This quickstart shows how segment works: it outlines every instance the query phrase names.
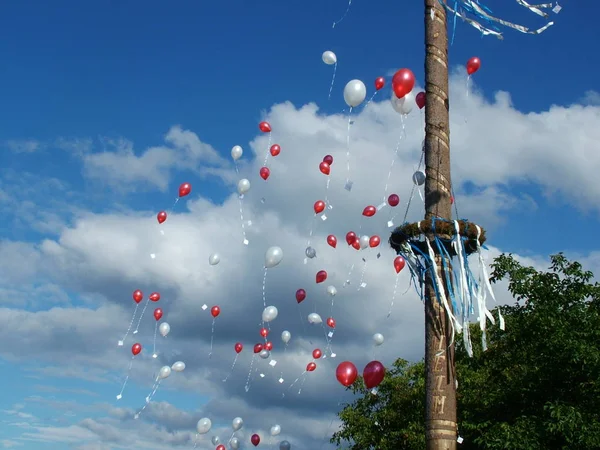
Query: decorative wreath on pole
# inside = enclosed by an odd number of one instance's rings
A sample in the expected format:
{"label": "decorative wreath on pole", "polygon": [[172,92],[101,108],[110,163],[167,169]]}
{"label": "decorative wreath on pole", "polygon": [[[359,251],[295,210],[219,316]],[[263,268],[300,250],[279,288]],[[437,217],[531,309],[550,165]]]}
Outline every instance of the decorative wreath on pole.
{"label": "decorative wreath on pole", "polygon": [[[486,321],[495,324],[495,319],[486,306],[486,299],[488,294],[495,300],[484,259],[481,251],[486,240],[485,231],[479,226],[466,220],[449,220],[434,218],[414,223],[406,223],[396,228],[391,234],[389,241],[390,246],[404,259],[411,274],[412,283],[423,301],[425,300],[424,285],[427,275],[432,279],[436,298],[444,307],[452,325],[452,337],[457,333],[462,333],[467,352],[472,356],[473,352],[468,326],[477,305],[480,327],[482,331],[482,347],[486,350]],[[478,269],[474,274],[469,265],[468,255],[477,254]],[[504,330],[504,319],[498,310],[500,328]],[[438,261],[441,261],[441,270],[438,270]]]}

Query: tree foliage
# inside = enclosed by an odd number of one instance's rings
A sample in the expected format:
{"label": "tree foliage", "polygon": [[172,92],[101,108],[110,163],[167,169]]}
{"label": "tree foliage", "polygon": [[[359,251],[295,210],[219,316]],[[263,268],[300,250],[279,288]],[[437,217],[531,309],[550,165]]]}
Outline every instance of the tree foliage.
{"label": "tree foliage", "polygon": [[[482,335],[477,324],[471,327],[475,355],[469,359],[461,340],[457,340],[456,363],[458,383],[459,433],[465,439],[460,448],[471,450],[540,450],[544,449],[577,450],[600,449],[600,284],[593,282],[593,273],[583,270],[581,264],[567,260],[562,254],[551,256],[551,266],[546,272],[523,266],[510,255],[501,255],[494,261],[491,279],[494,283],[507,279],[509,290],[516,300],[515,305],[499,307],[506,320],[506,332],[494,327],[488,330],[488,350],[483,352],[477,341]],[[340,448],[355,450],[418,450],[425,449],[424,431],[425,370],[423,362],[412,364],[399,359],[390,370],[376,396],[365,390],[360,379],[351,389],[361,397],[339,413],[344,427],[331,438]]]}

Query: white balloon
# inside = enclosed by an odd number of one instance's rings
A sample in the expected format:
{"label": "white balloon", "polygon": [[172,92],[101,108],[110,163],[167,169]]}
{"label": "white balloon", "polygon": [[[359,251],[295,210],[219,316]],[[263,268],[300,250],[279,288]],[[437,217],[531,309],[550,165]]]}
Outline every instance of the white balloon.
{"label": "white balloon", "polygon": [[413,183],[419,186],[423,185],[425,183],[426,175],[421,171],[416,171],[413,175],[412,177]]}
{"label": "white balloon", "polygon": [[337,58],[335,54],[331,51],[325,51],[322,55],[322,59],[325,64],[329,65],[333,65],[337,63]]}
{"label": "white balloon", "polygon": [[178,372],[182,372],[184,371],[186,367],[185,363],[181,361],[176,361],[171,367],[173,371]]}
{"label": "white balloon", "polygon": [[276,424],[277,425],[272,426],[270,430],[271,437],[272,436],[276,436],[280,434],[281,433],[281,429],[280,425]]}
{"label": "white balloon", "polygon": [[364,235],[360,237],[359,241],[361,249],[365,249],[369,247],[370,237],[365,235]]}
{"label": "white balloon", "polygon": [[237,145],[231,148],[231,155],[234,161],[235,161],[239,160],[242,156],[243,154],[243,150],[241,146]]}
{"label": "white balloon", "polygon": [[309,323],[314,324],[320,324],[322,323],[322,319],[320,315],[316,313],[312,313],[308,315],[308,319]]}
{"label": "white balloon", "polygon": [[259,357],[262,359],[268,359],[270,356],[270,352],[268,350],[264,349],[259,352]]}
{"label": "white balloon", "polygon": [[343,93],[344,99],[347,105],[351,107],[355,107],[361,104],[365,100],[366,96],[366,87],[364,83],[359,80],[355,79],[348,82],[345,87]]}
{"label": "white balloon", "polygon": [[262,314],[262,320],[265,322],[270,322],[276,319],[278,315],[278,311],[276,307],[274,306],[269,306],[264,309],[264,310]]}
{"label": "white balloon", "polygon": [[212,421],[208,418],[203,418],[198,421],[196,428],[198,433],[201,434],[205,434],[209,432],[212,426]]}
{"label": "white balloon", "polygon": [[237,188],[239,195],[243,195],[249,191],[251,186],[249,180],[247,179],[240,179],[238,183]]}
{"label": "white balloon", "polygon": [[397,113],[404,115],[408,115],[413,109],[414,103],[415,105],[415,100],[414,95],[410,92],[401,98],[396,97],[395,93],[392,90],[392,95],[391,100],[392,106]]}
{"label": "white balloon", "polygon": [[167,366],[163,366],[160,370],[158,376],[159,379],[166,379],[171,373],[171,367]]}
{"label": "white balloon", "polygon": [[235,432],[236,431],[240,430],[243,426],[244,422],[242,418],[241,417],[237,417],[233,419],[232,424],[232,428]]}
{"label": "white balloon", "polygon": [[240,442],[238,438],[236,437],[232,437],[229,443],[229,444],[232,450],[238,450],[240,447]]}
{"label": "white balloon", "polygon": [[265,268],[272,268],[280,264],[283,258],[283,252],[281,248],[276,246],[273,246],[268,249],[265,254]]}
{"label": "white balloon", "polygon": [[220,260],[220,256],[218,253],[214,253],[209,256],[209,264],[212,266],[219,264]]}
{"label": "white balloon", "polygon": [[288,331],[286,330],[282,332],[281,337],[281,338],[284,343],[284,344],[288,344],[291,339],[291,333]]}
{"label": "white balloon", "polygon": [[375,333],[373,336],[373,340],[375,345],[378,346],[382,345],[384,342],[384,336],[380,333]]}
{"label": "white balloon", "polygon": [[213,436],[211,439],[212,444],[216,446],[218,446],[220,442],[220,440],[218,436]]}
{"label": "white balloon", "polygon": [[162,322],[159,327],[159,332],[161,335],[161,336],[165,337],[169,334],[170,330],[170,325],[166,322]]}
{"label": "white balloon", "polygon": [[327,287],[327,294],[331,296],[332,297],[336,295],[337,293],[337,289],[333,286],[332,285]]}
{"label": "white balloon", "polygon": [[291,450],[291,444],[286,440],[284,440],[280,442],[279,446],[279,450]]}

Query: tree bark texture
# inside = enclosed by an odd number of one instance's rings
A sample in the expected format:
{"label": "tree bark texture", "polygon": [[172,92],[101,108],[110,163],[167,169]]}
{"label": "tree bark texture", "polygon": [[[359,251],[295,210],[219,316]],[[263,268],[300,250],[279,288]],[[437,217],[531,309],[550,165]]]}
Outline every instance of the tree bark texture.
{"label": "tree bark texture", "polygon": [[[445,9],[438,0],[425,0],[425,47],[426,51],[425,70],[426,86],[425,127],[425,218],[451,219],[452,215],[450,162],[448,52],[447,18]],[[457,433],[456,388],[454,356],[454,345],[450,345],[452,329],[445,310],[437,298],[432,277],[427,275],[425,283],[425,319],[426,347],[425,351],[426,373],[426,434],[427,450],[455,450],[457,446]],[[437,255],[436,262],[438,273],[443,280],[450,275],[442,273],[442,258]],[[450,268],[450,261],[446,261],[446,266]]]}

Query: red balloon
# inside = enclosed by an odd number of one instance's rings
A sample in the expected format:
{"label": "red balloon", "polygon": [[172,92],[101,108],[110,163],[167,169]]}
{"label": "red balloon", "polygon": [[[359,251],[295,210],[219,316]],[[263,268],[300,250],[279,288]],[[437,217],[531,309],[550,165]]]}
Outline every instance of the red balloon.
{"label": "red balloon", "polygon": [[357,237],[355,237],[354,241],[351,246],[357,250],[361,250],[360,241],[361,240]]}
{"label": "red balloon", "polygon": [[335,235],[331,235],[327,236],[327,242],[332,248],[336,248],[337,244],[337,239]]}
{"label": "red balloon", "polygon": [[451,204],[454,204],[454,197],[452,196],[451,195],[450,200]]}
{"label": "red balloon", "polygon": [[264,350],[265,348],[266,350],[271,351],[273,348],[273,343],[269,341],[267,341],[264,346]]}
{"label": "red balloon", "polygon": [[468,60],[466,67],[468,75],[471,75],[478,71],[481,65],[481,60],[477,57],[473,57]]}
{"label": "red balloon", "polygon": [[257,343],[256,345],[255,343],[253,350],[255,354],[256,354],[260,353],[263,349],[263,345],[259,343]]}
{"label": "red balloon", "polygon": [[270,148],[270,154],[274,157],[278,156],[280,154],[281,150],[281,149],[280,145],[276,144],[273,144]]}
{"label": "red balloon", "polygon": [[179,196],[180,198],[186,196],[190,194],[191,192],[192,187],[190,183],[182,183],[179,188],[179,192],[178,190]]}
{"label": "red balloon", "polygon": [[332,165],[334,160],[332,155],[327,155],[323,158],[323,162],[325,162],[331,166]]}
{"label": "red balloon", "polygon": [[263,328],[260,329],[260,335],[264,338],[268,337],[269,331],[268,329],[263,327]]}
{"label": "red balloon", "polygon": [[264,121],[259,124],[259,129],[264,133],[268,133],[272,131],[271,125],[268,122]]}
{"label": "red balloon", "polygon": [[335,318],[334,320],[332,317],[328,317],[326,321],[326,324],[331,328],[335,328],[336,326]]}
{"label": "red balloon", "polygon": [[142,348],[141,344],[137,343],[134,343],[131,349],[133,356],[137,356],[142,350]]}
{"label": "red balloon", "polygon": [[369,246],[372,248],[379,246],[381,241],[379,236],[375,235],[374,235],[370,237],[369,242]]}
{"label": "red balloon", "polygon": [[158,302],[160,299],[161,298],[160,293],[156,292],[154,292],[150,294],[149,299],[154,302]]}
{"label": "red balloon", "polygon": [[372,389],[378,386],[383,380],[385,376],[385,368],[381,362],[377,361],[372,361],[366,365],[363,371],[363,377],[365,385],[367,389]]}
{"label": "red balloon", "polygon": [[158,321],[162,318],[163,314],[163,310],[160,308],[156,308],[153,314],[156,321]]}
{"label": "red balloon", "polygon": [[235,351],[238,355],[243,349],[243,344],[239,342],[237,342],[234,346]]}
{"label": "red balloon", "polygon": [[400,271],[402,271],[406,264],[406,263],[405,259],[401,256],[397,256],[394,260],[394,266],[396,273],[400,273]]}
{"label": "red balloon", "polygon": [[355,241],[357,237],[355,233],[351,231],[346,234],[346,241],[349,246],[353,244]]}
{"label": "red balloon", "polygon": [[419,109],[423,109],[426,103],[426,93],[424,92],[420,92],[416,95],[415,100],[415,101]]}
{"label": "red balloon", "polygon": [[307,364],[306,369],[307,372],[311,372],[315,370],[317,366],[316,367],[316,363],[312,362],[311,362]]}
{"label": "red balloon", "polygon": [[324,211],[325,207],[325,203],[323,201],[319,200],[320,201],[315,202],[313,207],[315,214],[319,214]]}
{"label": "red balloon", "polygon": [[270,169],[267,167],[262,167],[259,172],[260,177],[264,180],[266,181],[269,178],[270,174]]}
{"label": "red balloon", "polygon": [[330,175],[330,165],[327,163],[323,161],[324,162],[321,162],[319,166],[319,170],[325,175]]}
{"label": "red balloon", "polygon": [[377,91],[378,91],[383,88],[385,84],[385,80],[384,77],[377,77],[375,81],[375,87]]}
{"label": "red balloon", "polygon": [[160,211],[157,215],[157,220],[159,224],[160,224],[164,223],[167,219],[167,213],[164,211]]}
{"label": "red balloon", "polygon": [[298,289],[295,294],[297,303],[300,304],[306,297],[306,291],[303,289]]}
{"label": "red balloon", "polygon": [[221,444],[219,444],[216,448],[216,450],[226,450],[226,449],[225,445]]}
{"label": "red balloon", "polygon": [[362,214],[363,216],[370,217],[374,216],[376,214],[377,210],[375,206],[370,205],[366,207],[365,207]]}
{"label": "red balloon", "polygon": [[322,355],[322,351],[318,348],[313,350],[312,355],[314,359],[320,359]]}
{"label": "red balloon", "polygon": [[316,283],[318,284],[324,282],[327,278],[328,275],[326,271],[324,270],[320,270],[322,271],[317,272],[316,277]]}
{"label": "red balloon", "polygon": [[132,295],[134,301],[138,304],[143,300],[143,295],[142,291],[138,289],[139,290],[135,290]]}
{"label": "red balloon", "polygon": [[344,361],[337,366],[336,373],[336,377],[339,383],[346,387],[351,386],[355,381],[358,375],[358,371],[356,367],[353,363],[348,361]]}
{"label": "red balloon", "polygon": [[253,434],[251,437],[251,442],[255,447],[259,445],[260,441],[260,436],[257,434]]}
{"label": "red balloon", "polygon": [[214,318],[218,317],[221,311],[219,306],[213,306],[211,309],[211,314],[213,317]]}
{"label": "red balloon", "polygon": [[395,94],[397,98],[403,98],[407,94],[412,91],[415,84],[415,77],[412,71],[408,69],[404,68],[397,71],[394,76],[392,80],[392,86]]}
{"label": "red balloon", "polygon": [[388,198],[387,202],[389,206],[394,207],[398,206],[400,199],[398,195],[396,194],[391,194]]}

